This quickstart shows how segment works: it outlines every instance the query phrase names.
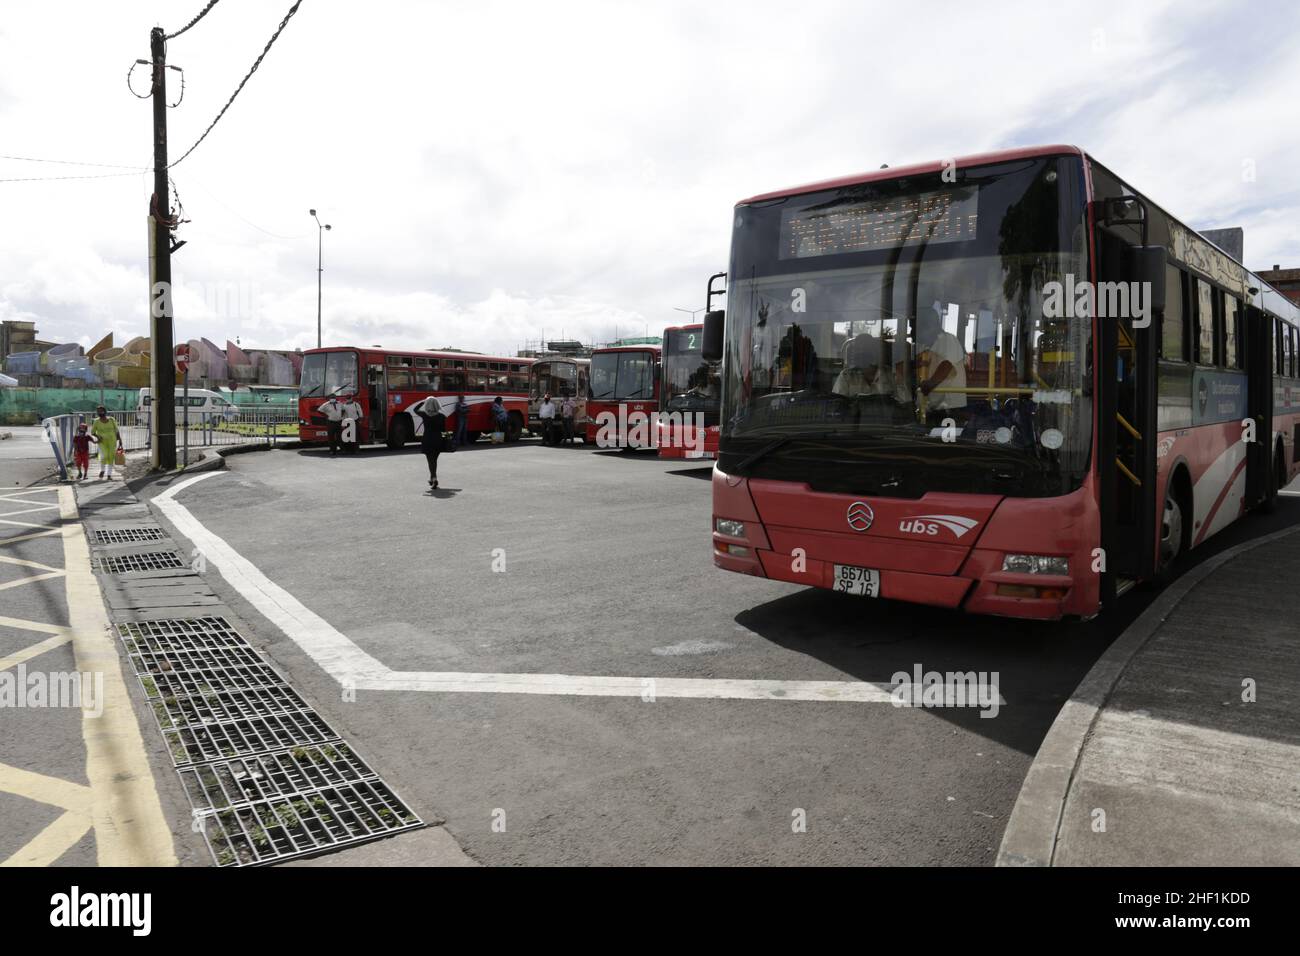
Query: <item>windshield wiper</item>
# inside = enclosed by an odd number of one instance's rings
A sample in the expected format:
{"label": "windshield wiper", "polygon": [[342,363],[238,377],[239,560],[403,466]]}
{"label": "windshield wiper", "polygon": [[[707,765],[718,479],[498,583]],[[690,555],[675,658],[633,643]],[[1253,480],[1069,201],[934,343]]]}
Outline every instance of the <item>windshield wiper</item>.
{"label": "windshield wiper", "polygon": [[794,439],[795,435],[785,435],[777,438],[761,448],[742,459],[735,467],[738,472],[743,472],[751,466]]}

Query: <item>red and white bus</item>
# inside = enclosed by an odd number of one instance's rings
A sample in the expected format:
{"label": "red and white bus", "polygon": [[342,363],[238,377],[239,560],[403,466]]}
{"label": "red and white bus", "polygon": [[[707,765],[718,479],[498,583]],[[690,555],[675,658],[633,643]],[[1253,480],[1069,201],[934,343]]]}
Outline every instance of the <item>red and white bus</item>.
{"label": "red and white bus", "polygon": [[[717,451],[721,380],[719,361],[705,361],[701,353],[703,325],[697,324],[664,329],[661,364],[660,411],[664,413],[658,426],[659,457],[667,459],[714,459]],[[704,426],[697,430],[697,422]]]}
{"label": "red and white bus", "polygon": [[726,312],[705,317],[706,355],[723,355],[723,396],[719,455],[713,478],[713,560],[724,569],[851,593],[1027,618],[1091,617],[1137,581],[1169,579],[1182,555],[1254,507],[1268,507],[1295,473],[1300,421],[1300,310],[1251,272],[1079,148],[1049,145],[875,172],[757,196],[736,205]]}
{"label": "red and white bus", "polygon": [[352,392],[363,409],[358,439],[362,444],[383,442],[395,449],[416,438],[423,425],[411,410],[430,396],[436,396],[448,418],[447,427],[453,434],[458,426],[454,412],[456,395],[463,394],[468,405],[467,434],[471,441],[494,429],[490,407],[499,395],[508,412],[507,441],[517,440],[527,420],[529,359],[496,357],[457,351],[414,351],[344,347],[307,350],[304,354],[299,401],[300,440],[316,444],[327,440],[327,431],[316,409],[331,396]]}
{"label": "red and white bus", "polygon": [[586,407],[586,442],[599,444],[603,437],[605,447],[618,447],[626,450],[652,447],[656,438],[652,433],[659,404],[660,374],[660,346],[653,343],[606,347],[593,350],[589,370],[589,395]]}

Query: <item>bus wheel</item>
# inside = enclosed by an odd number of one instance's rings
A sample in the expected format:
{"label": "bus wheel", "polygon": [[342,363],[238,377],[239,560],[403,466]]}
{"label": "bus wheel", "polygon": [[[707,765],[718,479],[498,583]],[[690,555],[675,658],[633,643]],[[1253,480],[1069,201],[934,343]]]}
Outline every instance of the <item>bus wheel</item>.
{"label": "bus wheel", "polygon": [[411,438],[410,432],[411,428],[409,421],[406,421],[404,416],[396,416],[392,421],[389,428],[386,443],[390,449],[398,449],[404,446]]}
{"label": "bus wheel", "polygon": [[505,441],[512,442],[518,441],[521,436],[523,429],[523,422],[522,417],[517,411],[510,411],[508,416],[505,434]]}
{"label": "bus wheel", "polygon": [[1158,562],[1155,580],[1161,585],[1169,583],[1177,576],[1177,565],[1183,551],[1184,539],[1184,513],[1182,505],[1171,483],[1171,487],[1166,489],[1161,519]]}

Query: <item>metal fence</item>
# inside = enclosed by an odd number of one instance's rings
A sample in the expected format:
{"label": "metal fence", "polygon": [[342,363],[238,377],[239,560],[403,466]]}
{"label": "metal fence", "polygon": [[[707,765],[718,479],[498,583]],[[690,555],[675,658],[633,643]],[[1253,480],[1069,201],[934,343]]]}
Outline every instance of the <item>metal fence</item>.
{"label": "metal fence", "polygon": [[[278,442],[297,441],[299,436],[297,412],[295,408],[257,407],[235,407],[224,413],[192,411],[187,415],[178,414],[175,425],[177,461],[187,465],[194,457],[190,451],[209,447],[261,443],[274,445]],[[107,414],[116,421],[124,448],[127,452],[146,450],[151,446],[150,413],[137,411],[111,411]],[[63,452],[60,467],[71,458],[72,438],[79,423],[91,424],[95,417],[93,410],[47,418],[44,422],[48,438]]]}

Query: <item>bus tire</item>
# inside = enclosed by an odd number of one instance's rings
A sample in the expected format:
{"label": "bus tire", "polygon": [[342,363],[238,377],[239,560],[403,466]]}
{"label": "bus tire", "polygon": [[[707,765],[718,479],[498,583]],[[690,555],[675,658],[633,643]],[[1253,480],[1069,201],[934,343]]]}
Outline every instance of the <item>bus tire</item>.
{"label": "bus tire", "polygon": [[505,438],[506,442],[515,442],[519,440],[524,428],[522,416],[516,411],[509,411],[507,418],[507,422],[505,432]]}
{"label": "bus tire", "polygon": [[1160,519],[1161,532],[1155,580],[1156,586],[1164,586],[1170,583],[1178,576],[1181,559],[1188,549],[1190,527],[1191,505],[1185,485],[1185,473],[1180,469],[1173,474],[1167,484]]}
{"label": "bus tire", "polygon": [[411,424],[405,415],[396,415],[389,424],[386,441],[387,447],[391,449],[400,449],[411,439]]}

